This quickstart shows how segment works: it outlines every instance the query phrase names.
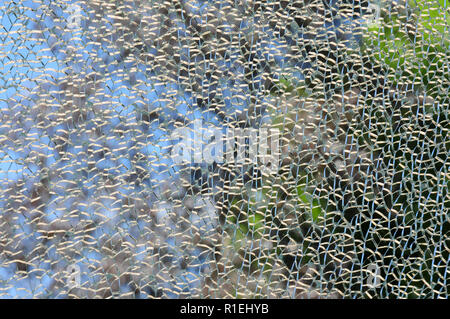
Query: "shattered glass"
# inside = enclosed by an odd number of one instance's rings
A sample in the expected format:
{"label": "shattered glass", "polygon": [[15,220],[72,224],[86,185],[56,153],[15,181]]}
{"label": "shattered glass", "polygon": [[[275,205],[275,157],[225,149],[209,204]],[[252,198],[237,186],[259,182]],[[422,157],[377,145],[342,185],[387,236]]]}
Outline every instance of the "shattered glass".
{"label": "shattered glass", "polygon": [[164,0],[130,1],[0,0],[0,298],[448,298],[450,283],[449,151],[450,59],[450,6],[448,0],[411,1],[295,0]]}

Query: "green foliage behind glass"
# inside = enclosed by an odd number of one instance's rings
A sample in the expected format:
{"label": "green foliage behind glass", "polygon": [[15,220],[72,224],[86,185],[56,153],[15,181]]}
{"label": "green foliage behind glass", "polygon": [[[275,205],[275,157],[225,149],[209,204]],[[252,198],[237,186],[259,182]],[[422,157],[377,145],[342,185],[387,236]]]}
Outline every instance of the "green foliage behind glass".
{"label": "green foliage behind glass", "polygon": [[415,88],[424,88],[427,94],[437,99],[442,103],[448,103],[450,76],[450,14],[449,1],[443,0],[421,0],[417,1],[409,1],[405,10],[396,10],[389,13],[384,12],[379,24],[371,24],[364,36],[363,49],[366,54],[370,54],[376,61],[383,63],[389,69],[390,79],[394,84],[413,84]]}

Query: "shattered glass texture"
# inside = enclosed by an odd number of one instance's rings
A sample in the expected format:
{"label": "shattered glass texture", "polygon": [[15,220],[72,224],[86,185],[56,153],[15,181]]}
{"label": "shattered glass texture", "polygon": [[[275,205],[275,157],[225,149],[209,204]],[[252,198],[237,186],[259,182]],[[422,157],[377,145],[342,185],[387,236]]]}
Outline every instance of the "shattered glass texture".
{"label": "shattered glass texture", "polygon": [[[448,0],[428,1],[435,6],[425,14],[423,1],[404,1],[310,0],[301,1],[223,0],[73,1],[55,0],[1,0],[0,11],[0,298],[448,298],[450,284],[449,149],[450,17]],[[280,159],[275,171],[264,170],[260,161],[212,163],[175,162],[172,151],[177,141],[170,138],[175,129],[187,126],[192,132],[194,119],[217,128],[277,128],[281,134]],[[68,283],[74,278],[73,269],[79,269],[77,286]],[[383,29],[387,35],[384,39],[374,31]]]}

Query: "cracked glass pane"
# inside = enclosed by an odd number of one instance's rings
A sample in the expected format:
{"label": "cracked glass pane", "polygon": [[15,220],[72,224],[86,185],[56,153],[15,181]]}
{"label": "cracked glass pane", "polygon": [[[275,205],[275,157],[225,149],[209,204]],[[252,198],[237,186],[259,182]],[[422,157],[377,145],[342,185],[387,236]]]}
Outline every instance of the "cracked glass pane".
{"label": "cracked glass pane", "polygon": [[143,1],[79,0],[0,0],[0,298],[449,298],[450,205],[449,140],[450,71],[450,9],[449,0],[278,0],[149,0]]}

